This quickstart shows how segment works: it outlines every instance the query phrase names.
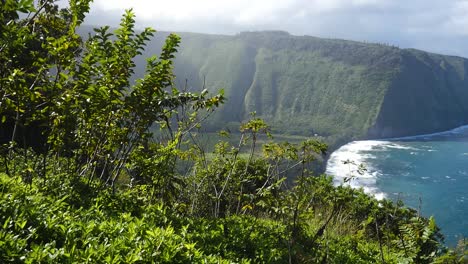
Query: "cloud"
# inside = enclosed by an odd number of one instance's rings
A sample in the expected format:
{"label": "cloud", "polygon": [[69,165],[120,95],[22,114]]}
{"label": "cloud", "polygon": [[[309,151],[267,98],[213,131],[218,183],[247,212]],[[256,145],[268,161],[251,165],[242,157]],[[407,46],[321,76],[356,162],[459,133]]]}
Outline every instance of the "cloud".
{"label": "cloud", "polygon": [[92,9],[88,23],[100,24],[117,23],[124,9],[133,8],[140,26],[150,26],[161,30],[232,34],[249,30],[285,30],[293,34],[349,39],[362,41],[383,42],[408,47],[451,54],[468,56],[468,0],[305,0],[163,0],[95,0]]}
{"label": "cloud", "polygon": [[230,21],[234,23],[265,23],[261,21],[272,21],[277,22],[286,15],[293,15],[293,13],[302,13],[305,11],[310,14],[318,14],[335,10],[354,8],[363,8],[372,7],[383,8],[393,5],[389,0],[233,0],[229,1],[217,0],[173,0],[169,1],[149,0],[128,1],[124,0],[96,0],[94,6],[97,10],[107,11],[124,10],[132,7],[139,17],[145,20],[168,20],[181,22],[199,20],[219,20]]}

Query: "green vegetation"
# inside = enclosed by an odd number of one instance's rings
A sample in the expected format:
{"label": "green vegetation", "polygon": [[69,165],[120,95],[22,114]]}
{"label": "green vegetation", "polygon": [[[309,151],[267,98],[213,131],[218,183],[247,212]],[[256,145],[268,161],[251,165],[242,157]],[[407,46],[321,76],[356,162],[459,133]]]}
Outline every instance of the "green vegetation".
{"label": "green vegetation", "polygon": [[[151,28],[136,34],[134,28],[135,22],[131,9],[124,14],[119,28],[111,34],[108,27],[98,28],[84,43],[75,31],[89,10],[90,1],[69,0],[69,8],[59,10],[52,0],[38,2],[6,0],[0,8],[0,68],[0,116],[2,121],[0,175],[0,262],[5,263],[375,263],[464,263],[465,245],[449,252],[442,244],[443,239],[434,220],[421,217],[413,210],[386,200],[378,201],[360,191],[344,187],[334,187],[331,179],[325,176],[314,176],[309,169],[311,163],[326,154],[327,146],[314,138],[295,143],[269,141],[271,128],[261,119],[254,116],[240,125],[238,141],[218,140],[211,154],[206,152],[194,133],[206,116],[225,100],[223,93],[209,97],[207,91],[195,93],[178,90],[174,85],[173,62],[179,43],[179,36],[168,35],[159,55],[147,59],[146,76],[132,83],[131,78],[136,66],[133,59],[140,54],[154,32]],[[32,12],[26,19],[20,19],[17,12]],[[294,180],[285,180],[292,172]],[[224,130],[220,135],[229,136]]]}

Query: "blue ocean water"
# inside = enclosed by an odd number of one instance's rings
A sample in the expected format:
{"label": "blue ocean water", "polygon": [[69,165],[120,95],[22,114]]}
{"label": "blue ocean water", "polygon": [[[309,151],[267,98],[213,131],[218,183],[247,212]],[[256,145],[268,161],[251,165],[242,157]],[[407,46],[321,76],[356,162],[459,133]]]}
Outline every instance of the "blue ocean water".
{"label": "blue ocean water", "polygon": [[[352,142],[340,148],[332,154],[327,164],[327,174],[334,176],[335,184],[342,184],[345,177],[356,176],[349,184],[354,187],[358,188],[362,187],[366,192],[373,194],[379,199],[386,198],[394,201],[401,199],[409,206],[421,211],[421,214],[428,217],[433,215],[443,234],[448,245],[455,245],[460,238],[468,236],[468,127],[466,126],[451,131],[435,134],[387,140],[361,141]],[[358,164],[364,164],[367,170],[363,175],[359,175],[356,171]],[[356,165],[342,163],[346,160],[353,161]]]}

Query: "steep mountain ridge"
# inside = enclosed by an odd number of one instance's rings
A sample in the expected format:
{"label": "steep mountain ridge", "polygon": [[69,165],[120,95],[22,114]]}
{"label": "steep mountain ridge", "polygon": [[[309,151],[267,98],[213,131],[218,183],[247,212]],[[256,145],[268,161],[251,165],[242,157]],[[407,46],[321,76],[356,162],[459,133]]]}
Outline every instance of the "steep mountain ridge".
{"label": "steep mountain ridge", "polygon": [[468,98],[468,60],[458,57],[439,55],[410,49],[402,50],[403,58],[400,68],[401,70],[389,88],[375,124],[369,131],[369,137],[376,138],[396,137],[431,133],[451,129],[468,123],[468,106],[465,102]]}
{"label": "steep mountain ridge", "polygon": [[[317,134],[325,137],[334,146],[356,139],[400,137],[445,130],[468,123],[468,104],[464,104],[468,99],[468,60],[459,57],[439,55],[412,49],[401,49],[392,46],[334,39],[324,39],[307,36],[293,36],[285,32],[273,31],[240,33],[234,36],[181,33],[182,41],[175,62],[176,86],[196,90],[204,87],[214,92],[224,88],[228,101],[209,121],[207,128],[213,130],[225,127],[232,128],[248,117],[250,112],[254,112],[271,124],[277,133],[303,135],[308,136]],[[168,33],[159,32],[141,57],[137,59],[136,78],[144,74],[144,59],[149,55],[158,53]]]}

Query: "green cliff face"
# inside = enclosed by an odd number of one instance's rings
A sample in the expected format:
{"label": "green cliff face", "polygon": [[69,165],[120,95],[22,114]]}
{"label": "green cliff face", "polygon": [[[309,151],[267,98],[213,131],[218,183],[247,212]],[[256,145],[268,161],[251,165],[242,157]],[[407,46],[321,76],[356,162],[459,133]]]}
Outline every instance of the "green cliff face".
{"label": "green cliff face", "polygon": [[[244,120],[254,111],[272,125],[277,133],[311,135],[317,134],[328,138],[332,145],[355,139],[405,136],[444,130],[468,123],[468,91],[467,75],[468,61],[462,58],[438,55],[415,50],[404,50],[390,46],[302,36],[293,36],[283,32],[253,32],[228,36],[181,33],[182,43],[177,56],[175,69],[179,87],[188,85],[188,89],[205,87],[210,90],[224,89],[229,100],[211,119],[209,127],[214,129],[234,125]],[[157,39],[164,39],[160,35],[147,50],[148,54],[157,52],[161,46]]]}
{"label": "green cliff face", "polygon": [[392,80],[392,84],[388,89],[378,117],[374,125],[369,131],[369,137],[383,138],[388,137],[395,137],[431,133],[450,129],[468,123],[468,106],[467,102],[468,96],[468,60],[457,57],[445,56],[414,50],[401,50],[400,72]]}

